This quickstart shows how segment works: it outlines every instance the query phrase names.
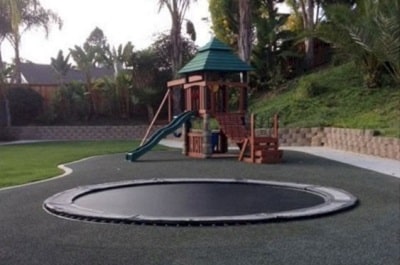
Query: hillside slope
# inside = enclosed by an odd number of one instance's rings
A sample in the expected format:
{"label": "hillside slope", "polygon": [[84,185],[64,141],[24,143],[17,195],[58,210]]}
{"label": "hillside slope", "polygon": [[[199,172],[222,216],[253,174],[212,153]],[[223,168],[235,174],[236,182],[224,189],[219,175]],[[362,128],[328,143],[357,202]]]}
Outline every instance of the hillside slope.
{"label": "hillside slope", "polygon": [[362,77],[354,64],[351,63],[330,68],[304,76],[299,79],[291,81],[280,92],[253,95],[250,105],[250,110],[258,115],[258,126],[262,126],[266,118],[277,112],[280,116],[281,127],[315,127],[326,126],[365,129],[373,129],[384,135],[400,137],[400,87],[386,86],[372,90],[362,87]]}

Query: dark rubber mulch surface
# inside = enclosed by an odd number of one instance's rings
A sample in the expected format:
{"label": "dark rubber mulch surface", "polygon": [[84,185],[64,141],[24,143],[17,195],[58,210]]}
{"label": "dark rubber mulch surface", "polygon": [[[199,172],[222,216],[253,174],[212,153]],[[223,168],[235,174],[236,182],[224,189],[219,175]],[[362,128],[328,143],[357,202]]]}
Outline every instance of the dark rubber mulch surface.
{"label": "dark rubber mulch surface", "polygon": [[[185,158],[177,152],[150,152],[134,163],[124,161],[124,154],[99,157],[71,164],[74,171],[72,175],[60,179],[28,186],[0,191],[0,265],[59,264],[136,264],[206,265],[215,264],[301,264],[364,265],[373,264],[398,265],[400,261],[400,180],[392,177],[297,152],[286,151],[284,155],[285,162],[277,165],[255,165],[238,162],[233,159],[196,160]],[[292,182],[329,186],[346,190],[358,198],[361,204],[351,210],[324,217],[296,221],[238,226],[214,227],[168,227],[94,223],[66,220],[46,213],[42,208],[43,201],[56,193],[79,186],[126,180],[154,178],[215,178],[243,178]]]}

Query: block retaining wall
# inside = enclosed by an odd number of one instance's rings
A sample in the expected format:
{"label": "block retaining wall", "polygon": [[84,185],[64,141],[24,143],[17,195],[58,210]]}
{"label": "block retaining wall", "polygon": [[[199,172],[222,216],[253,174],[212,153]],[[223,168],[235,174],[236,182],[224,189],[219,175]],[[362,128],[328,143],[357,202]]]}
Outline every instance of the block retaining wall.
{"label": "block retaining wall", "polygon": [[[373,130],[346,129],[340,128],[327,127],[325,128],[281,128],[279,132],[280,138],[280,144],[283,146],[324,146],[340,150],[355,152],[370,155],[393,159],[400,160],[400,139],[394,138],[375,136]],[[7,128],[6,132],[4,128],[0,128],[0,137],[16,140],[107,140],[111,139],[120,140],[142,139],[147,129],[147,125],[139,125],[137,126],[33,126],[15,127]],[[271,129],[257,129],[257,135],[270,135]],[[154,127],[153,131],[161,128],[161,124]]]}
{"label": "block retaining wall", "polygon": [[[341,128],[328,127],[324,128],[281,128],[279,132],[280,144],[283,146],[325,146],[335,149],[347,151],[393,159],[400,160],[400,139],[387,137],[375,136],[374,130],[347,129]],[[261,136],[264,135],[270,135],[271,129],[257,129],[256,134]]]}
{"label": "block retaining wall", "polygon": [[[125,140],[142,139],[148,129],[148,125],[139,125],[137,126],[33,126],[15,127],[7,128],[6,136],[10,139],[19,140]],[[153,131],[158,129],[162,126],[158,125],[153,127]]]}

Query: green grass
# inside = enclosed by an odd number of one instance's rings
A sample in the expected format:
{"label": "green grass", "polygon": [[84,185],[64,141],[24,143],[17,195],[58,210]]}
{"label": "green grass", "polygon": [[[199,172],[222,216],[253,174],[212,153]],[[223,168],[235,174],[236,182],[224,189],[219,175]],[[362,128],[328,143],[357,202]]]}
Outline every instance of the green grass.
{"label": "green grass", "polygon": [[[139,141],[80,141],[78,142],[51,142],[28,144],[8,145],[0,146],[0,187],[4,187],[22,184],[36,181],[52,177],[63,173],[57,166],[61,164],[78,160],[83,158],[97,155],[128,152],[132,150],[139,145]],[[155,147],[159,150],[166,148],[160,147]]]}
{"label": "green grass", "polygon": [[386,86],[372,90],[362,87],[362,77],[354,64],[350,63],[337,67],[328,68],[322,71],[304,76],[287,84],[286,89],[277,93],[265,95],[256,95],[251,102],[250,107],[251,111],[258,114],[260,123],[256,126],[262,126],[263,117],[270,117],[275,113],[280,113],[281,127],[315,127],[326,126],[378,130],[382,135],[400,137],[400,87],[394,87]]}

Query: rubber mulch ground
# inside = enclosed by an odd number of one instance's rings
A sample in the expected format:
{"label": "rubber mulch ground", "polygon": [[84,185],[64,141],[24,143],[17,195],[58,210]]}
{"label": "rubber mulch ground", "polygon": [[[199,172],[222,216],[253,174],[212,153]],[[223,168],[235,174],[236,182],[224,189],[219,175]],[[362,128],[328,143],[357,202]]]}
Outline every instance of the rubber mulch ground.
{"label": "rubber mulch ground", "polygon": [[[150,152],[137,162],[133,163],[124,160],[124,154],[96,157],[69,165],[74,171],[71,175],[46,182],[12,189],[0,190],[0,265],[26,265],[99,264],[172,265],[251,264],[285,264],[364,265],[373,264],[400,265],[400,180],[389,176],[297,152],[286,151],[284,155],[285,162],[277,165],[256,165],[238,162],[234,159],[197,160],[184,157],[177,151],[167,152]],[[77,186],[117,181],[148,178],[243,178],[282,181],[329,186],[344,189],[358,198],[360,202],[358,206],[350,210],[323,217],[294,221],[249,225],[214,227],[167,227],[93,223],[63,219],[49,214],[42,209],[43,201],[54,194]]]}

